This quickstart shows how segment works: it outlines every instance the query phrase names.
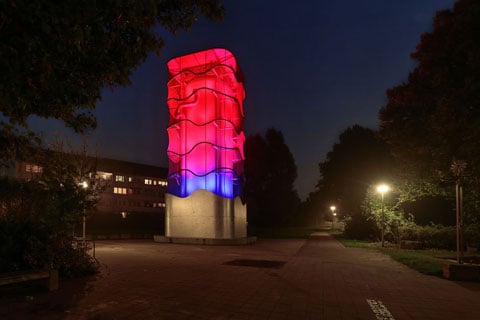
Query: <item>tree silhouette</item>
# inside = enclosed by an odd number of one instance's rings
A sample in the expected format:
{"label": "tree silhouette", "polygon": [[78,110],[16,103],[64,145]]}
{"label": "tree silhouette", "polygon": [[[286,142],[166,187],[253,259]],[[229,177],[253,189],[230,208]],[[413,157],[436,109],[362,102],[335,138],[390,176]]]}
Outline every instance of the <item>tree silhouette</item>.
{"label": "tree silhouette", "polygon": [[299,197],[294,189],[293,184],[297,176],[297,170],[294,159],[288,147],[285,143],[282,132],[270,127],[266,132],[264,137],[258,134],[248,137],[245,146],[246,159],[245,168],[246,178],[245,195],[247,203],[248,217],[249,224],[260,226],[266,226],[285,225],[295,223],[296,213],[299,203]]}
{"label": "tree silhouette", "polygon": [[[310,212],[310,215],[319,215],[323,212],[328,212],[331,205],[336,205],[339,216],[355,218],[354,222],[362,231],[369,232],[362,209],[368,188],[372,185],[389,179],[391,161],[386,144],[376,136],[376,131],[353,124],[339,135],[339,142],[334,145],[331,151],[327,153],[326,160],[319,164],[320,177],[315,192],[311,193],[308,200],[314,212]],[[359,224],[360,219],[363,225]]]}
{"label": "tree silhouette", "polygon": [[409,76],[408,81],[387,91],[388,102],[380,111],[379,115],[381,122],[380,133],[390,146],[392,153],[412,183],[410,189],[417,187],[419,195],[439,193],[439,183],[451,177],[450,168],[454,160],[462,160],[467,162],[466,175],[471,177],[468,182],[478,190],[480,167],[478,161],[480,154],[480,2],[471,0],[459,0],[452,9],[440,11],[436,14],[432,32],[423,34],[415,52],[410,56],[419,63]]}
{"label": "tree silhouette", "polygon": [[96,126],[96,120],[92,113],[104,87],[112,88],[129,85],[132,71],[141,64],[152,51],[159,53],[164,43],[158,32],[175,32],[181,29],[187,30],[200,15],[214,20],[223,18],[223,9],[219,0],[115,1],[111,0],[86,2],[68,0],[57,3],[38,0],[25,1],[3,1],[0,5],[0,93],[0,164],[4,164],[24,151],[27,144],[35,141],[35,135],[28,128],[27,119],[30,115],[61,120],[78,133]]}

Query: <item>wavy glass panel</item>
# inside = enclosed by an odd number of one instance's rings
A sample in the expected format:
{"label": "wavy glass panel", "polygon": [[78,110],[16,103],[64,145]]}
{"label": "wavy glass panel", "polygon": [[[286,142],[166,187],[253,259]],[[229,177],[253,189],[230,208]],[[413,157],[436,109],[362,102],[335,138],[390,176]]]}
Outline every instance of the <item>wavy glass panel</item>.
{"label": "wavy glass panel", "polygon": [[207,190],[222,197],[231,198],[241,195],[242,189],[244,153],[243,146],[245,139],[243,131],[243,102],[245,94],[241,75],[235,58],[232,53],[225,49],[211,49],[171,59],[167,64],[169,73],[167,105],[169,109],[170,116],[168,129],[169,143],[167,153],[169,161],[168,193],[184,198],[199,189]]}

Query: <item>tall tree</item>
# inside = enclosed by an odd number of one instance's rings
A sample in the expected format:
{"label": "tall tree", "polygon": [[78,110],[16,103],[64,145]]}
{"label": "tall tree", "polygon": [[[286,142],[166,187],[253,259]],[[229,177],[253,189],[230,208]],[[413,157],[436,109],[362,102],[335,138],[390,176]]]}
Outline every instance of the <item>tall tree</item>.
{"label": "tall tree", "polygon": [[411,198],[442,192],[441,183],[452,177],[451,166],[457,160],[465,161],[467,165],[463,173],[470,188],[474,188],[477,195],[480,188],[480,165],[478,161],[480,154],[480,2],[473,0],[461,0],[456,2],[453,9],[440,11],[436,15],[433,26],[433,31],[422,35],[421,40],[411,57],[418,62],[417,67],[410,73],[408,81],[387,91],[388,102],[380,111],[379,115],[381,122],[380,133],[389,144],[393,154],[407,175],[404,180],[409,181],[408,189],[411,194],[406,196]]}
{"label": "tall tree", "polygon": [[310,195],[309,201],[316,204],[313,209],[327,211],[332,204],[338,208],[338,213],[343,216],[361,218],[363,214],[362,208],[369,187],[384,180],[389,179],[391,161],[386,144],[378,138],[374,130],[355,125],[348,128],[339,135],[339,140],[327,154],[325,161],[319,163],[320,176],[315,192]]}
{"label": "tall tree", "polygon": [[265,140],[259,133],[248,137],[245,143],[245,155],[246,159],[245,164],[245,174],[246,178],[244,192],[247,205],[248,217],[248,224],[257,226],[257,225],[261,224],[261,217],[263,205],[262,202],[263,200],[261,196],[266,192],[266,177],[268,168],[267,161],[267,145]]}
{"label": "tall tree", "polygon": [[386,178],[389,173],[389,153],[384,142],[376,137],[375,131],[357,125],[348,128],[340,134],[339,141],[326,156],[326,160],[319,165],[320,173],[320,179],[317,185],[318,188],[330,195],[332,202],[336,201],[341,202],[341,207],[346,214],[351,213],[358,212],[361,204],[364,199],[368,187],[372,184],[380,181]]}
{"label": "tall tree", "polygon": [[295,180],[297,176],[297,170],[294,158],[284,140],[283,133],[273,128],[271,128],[266,131],[265,137],[258,135],[251,136],[247,139],[245,148],[246,156],[246,180],[245,193],[249,218],[249,223],[259,226],[266,226],[283,225],[295,223],[295,214],[298,208],[299,202],[299,197],[293,186]]}
{"label": "tall tree", "polygon": [[62,120],[77,133],[96,126],[96,121],[91,112],[100,98],[102,88],[130,85],[131,72],[145,60],[150,51],[159,54],[164,43],[157,31],[175,32],[181,29],[188,30],[200,15],[213,20],[221,19],[224,11],[219,0],[203,0],[87,1],[65,0],[57,3],[39,0],[1,1],[0,9],[0,164],[4,164],[22,151],[35,136],[27,127],[27,118],[31,115]]}

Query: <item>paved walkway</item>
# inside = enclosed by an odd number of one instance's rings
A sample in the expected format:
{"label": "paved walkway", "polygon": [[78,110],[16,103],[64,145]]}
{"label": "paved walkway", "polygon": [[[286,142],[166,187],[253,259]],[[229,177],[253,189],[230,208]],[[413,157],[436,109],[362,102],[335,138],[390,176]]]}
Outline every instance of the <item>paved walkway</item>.
{"label": "paved walkway", "polygon": [[[395,319],[480,319],[480,283],[453,282],[434,277],[422,275],[373,250],[345,248],[326,233],[317,233],[310,239],[260,240],[253,246],[206,246],[163,244],[144,241],[97,242],[97,257],[102,264],[102,274],[94,281],[88,283],[82,295],[77,295],[71,305],[55,308],[50,305],[44,305],[48,312],[37,311],[35,318],[82,319],[249,319]],[[285,262],[284,266],[269,266],[267,262],[255,267],[248,266],[258,260]]]}

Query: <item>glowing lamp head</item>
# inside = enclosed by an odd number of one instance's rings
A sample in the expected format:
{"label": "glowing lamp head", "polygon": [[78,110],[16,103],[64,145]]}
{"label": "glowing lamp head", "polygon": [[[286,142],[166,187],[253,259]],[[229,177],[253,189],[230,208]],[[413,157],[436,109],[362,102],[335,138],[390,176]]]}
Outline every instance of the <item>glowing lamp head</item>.
{"label": "glowing lamp head", "polygon": [[330,209],[333,213],[336,209],[336,207],[334,206],[330,206]]}
{"label": "glowing lamp head", "polygon": [[87,181],[84,181],[80,183],[80,185],[83,189],[87,189],[88,188],[88,184]]}
{"label": "glowing lamp head", "polygon": [[389,191],[390,189],[390,187],[389,186],[385,184],[380,184],[382,185],[377,186],[377,191],[382,194],[383,194]]}

